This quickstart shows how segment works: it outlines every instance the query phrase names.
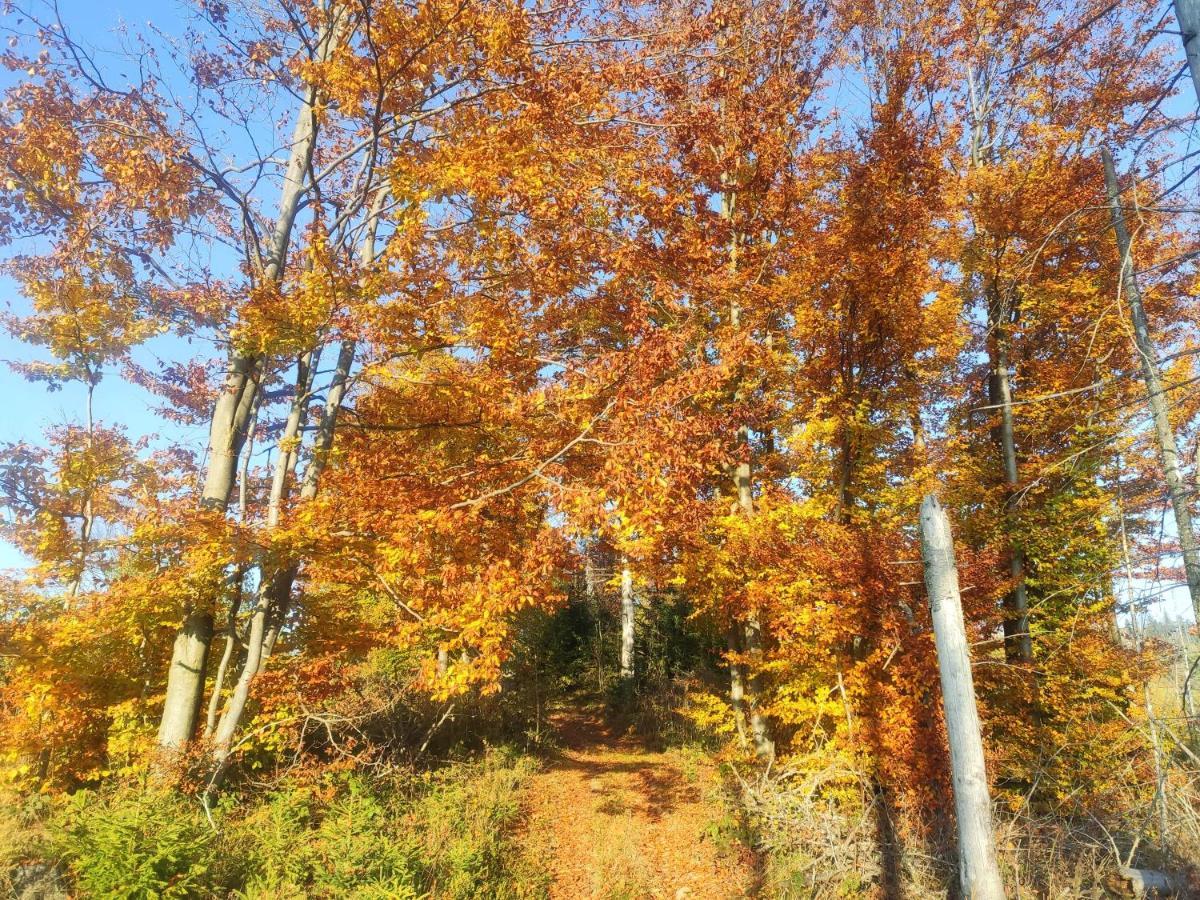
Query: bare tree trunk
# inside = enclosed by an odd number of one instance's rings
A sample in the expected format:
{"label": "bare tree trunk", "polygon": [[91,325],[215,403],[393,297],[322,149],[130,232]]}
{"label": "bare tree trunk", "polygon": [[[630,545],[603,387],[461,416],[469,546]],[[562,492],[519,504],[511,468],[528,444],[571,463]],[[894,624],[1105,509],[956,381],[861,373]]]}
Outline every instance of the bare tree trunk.
{"label": "bare tree trunk", "polygon": [[[201,498],[201,506],[222,512],[226,509],[236,478],[236,468],[256,400],[261,376],[261,359],[232,350],[222,391],[215,405],[210,427],[207,468]],[[205,672],[192,670],[196,663],[207,660],[208,646],[194,646],[197,641],[211,640],[213,625],[210,601],[196,603],[188,613],[181,635],[194,635],[185,641],[177,639],[169,673],[165,704],[159,732],[159,743],[163,748],[176,749],[186,744],[193,736],[204,689]],[[310,89],[298,115],[270,253],[263,270],[265,280],[276,282],[281,278],[299,205],[304,189],[304,179],[311,163],[317,128],[314,112],[315,90]],[[180,655],[186,649],[189,654],[186,659]]]}
{"label": "bare tree trunk", "polygon": [[314,373],[319,355],[310,349],[297,359],[297,376],[295,390],[278,446],[278,455],[268,499],[268,511],[266,525],[268,529],[278,528],[283,506],[289,494],[289,483],[293,478],[298,458],[300,432],[312,387]]}
{"label": "bare tree trunk", "polygon": [[[749,670],[745,675],[746,711],[750,737],[757,755],[768,760],[774,757],[775,749],[768,721],[761,708],[761,687],[758,674],[763,661],[763,643],[761,623],[756,610],[751,610],[744,619],[742,639],[744,651],[749,661]],[[744,454],[735,471],[735,478],[739,510],[748,517],[753,515],[753,500],[751,480],[749,429],[743,426],[738,429],[738,438]]]}
{"label": "bare tree trunk", "polygon": [[620,672],[622,679],[632,679],[634,675],[635,629],[635,600],[633,586],[632,573],[626,559],[623,563],[621,578],[621,629]]}
{"label": "bare tree trunk", "polygon": [[[262,361],[255,356],[232,349],[224,383],[214,409],[210,427],[207,467],[200,505],[223,513],[236,480],[236,467],[256,402],[261,378]],[[159,746],[175,750],[185,745],[194,734],[203,697],[205,678],[203,667],[193,672],[194,664],[207,661],[208,643],[202,649],[193,645],[198,641],[210,641],[213,631],[212,609],[217,598],[201,598],[189,608],[180,637],[190,635],[187,640],[177,639],[169,671],[165,704],[159,731]],[[260,257],[252,245],[246,248],[247,261],[265,283],[278,284],[282,279],[295,223],[306,189],[306,180],[311,169],[318,128],[316,112],[317,88],[310,84],[298,112],[267,257]],[[326,60],[343,37],[348,21],[345,15],[338,12],[318,36],[317,58]]]}
{"label": "bare tree trunk", "polygon": [[734,713],[735,723],[742,748],[749,747],[745,694],[745,683],[743,667],[740,661],[742,650],[739,624],[735,622],[730,625],[727,634],[727,645],[729,653],[730,691],[730,700]]}
{"label": "bare tree trunk", "polygon": [[[989,401],[991,406],[1000,410],[1000,421],[995,430],[994,438],[1002,454],[1006,492],[1005,511],[1011,512],[1012,500],[1019,483],[1008,350],[1008,313],[997,298],[993,298],[989,303],[989,324],[993,336],[990,349],[992,371],[989,380]],[[1013,586],[1004,599],[1004,626],[1006,656],[1010,662],[1029,662],[1033,659],[1032,640],[1029,625],[1024,550],[1010,539],[1009,568]]]}
{"label": "bare tree trunk", "polygon": [[209,650],[213,633],[213,620],[210,612],[194,608],[189,613],[175,639],[159,733],[159,746],[169,750],[180,750],[194,735],[203,696],[204,682]]}
{"label": "bare tree trunk", "polygon": [[1177,628],[1177,635],[1182,663],[1181,710],[1186,719],[1188,733],[1194,732],[1195,727],[1196,713],[1193,694],[1191,689],[1192,675],[1192,664],[1187,644],[1187,638],[1183,625],[1179,624]]}
{"label": "bare tree trunk", "polygon": [[1198,102],[1200,99],[1200,0],[1175,0],[1175,11],[1182,38],[1183,46]]}
{"label": "bare tree trunk", "polygon": [[216,759],[220,764],[228,757],[234,735],[243,715],[249,696],[250,686],[261,665],[264,639],[267,602],[269,587],[265,585],[260,587],[252,613],[248,632],[246,658],[237,682],[223,712],[213,737]]}
{"label": "bare tree trunk", "polygon": [[[333,443],[338,418],[349,384],[349,377],[356,352],[356,342],[350,339],[342,341],[333,377],[326,394],[326,400],[314,440],[311,458],[305,472],[299,496],[301,502],[312,500],[317,495],[321,475],[326,467]],[[289,612],[293,584],[300,568],[293,562],[276,582],[276,587],[268,613],[268,625],[263,652],[264,658],[270,658]]]}
{"label": "bare tree trunk", "polygon": [[[745,699],[743,706],[750,737],[757,755],[762,758],[770,759],[774,757],[775,749],[767,719],[761,709],[761,689],[759,674],[763,656],[763,644],[761,623],[756,610],[750,610],[745,617],[739,642],[749,660],[749,672],[744,671],[740,664],[730,666],[731,682],[731,697],[736,693],[742,693]],[[734,470],[734,485],[737,499],[736,508],[749,518],[754,513],[753,503],[750,431],[747,425],[739,425],[736,431],[737,444],[741,457]],[[722,216],[732,225],[735,197],[730,190],[722,194]],[[730,326],[735,331],[741,327],[741,308],[734,298],[730,303]],[[729,268],[732,274],[737,271],[737,240],[735,235],[730,239]],[[735,399],[739,397],[743,387],[740,374]],[[740,688],[732,683],[736,680],[742,682]],[[735,710],[739,707],[735,700]]]}
{"label": "bare tree trunk", "polygon": [[[209,648],[214,629],[212,608],[217,598],[202,598],[191,604],[174,644],[158,737],[159,746],[166,750],[179,750],[194,737],[203,697]],[[234,483],[237,464],[246,436],[259,385],[258,360],[233,355],[228,366],[223,390],[216,404],[210,428],[207,472],[200,502],[202,506],[219,511],[226,510]]]}
{"label": "bare tree trunk", "polygon": [[[1156,788],[1154,802],[1158,815],[1160,846],[1165,849],[1168,831],[1166,821],[1167,817],[1162,743],[1151,697],[1149,679],[1143,679],[1143,704],[1146,715],[1154,763]],[[1130,555],[1126,524],[1126,517],[1118,472],[1118,486],[1117,497],[1123,566],[1125,573],[1125,585],[1130,613],[1130,624],[1135,652],[1142,653],[1144,645],[1137,606],[1133,591],[1134,578]]]}
{"label": "bare tree trunk", "polygon": [[951,761],[952,778],[959,842],[960,878],[964,896],[976,900],[1002,900],[1005,896],[995,853],[990,800],[981,733],[961,604],[952,535],[948,518],[934,495],[927,495],[922,503],[920,521],[925,578],[931,606]]}
{"label": "bare tree trunk", "polygon": [[[1003,290],[995,273],[985,275],[984,301],[986,306],[989,338],[986,343],[989,360],[988,396],[993,412],[999,411],[1000,420],[993,432],[993,439],[1001,453],[1004,481],[1006,489],[1005,512],[1010,515],[1013,497],[1019,482],[1019,475],[1015,436],[1010,354],[1012,309],[1005,301]],[[1032,640],[1029,624],[1024,550],[1009,538],[1009,573],[1014,586],[1003,598],[1004,615],[1005,653],[1009,662],[1029,662],[1033,659]],[[983,167],[993,155],[986,134],[992,107],[990,82],[986,75],[980,78],[974,67],[967,67],[968,96],[971,112],[970,153],[971,167],[977,169]]]}
{"label": "bare tree trunk", "polygon": [[1126,224],[1113,162],[1107,149],[1102,149],[1102,155],[1106,187],[1121,264],[1121,285],[1129,305],[1136,350],[1140,361],[1168,494],[1173,510],[1188,588],[1196,620],[1200,623],[1200,551],[1197,547],[1187,489],[1180,471],[1176,436],[1169,417],[1167,397],[1163,388],[1157,352],[1150,335],[1148,320],[1144,309],[1132,256],[1132,240]]}
{"label": "bare tree trunk", "polygon": [[[261,667],[267,630],[267,616],[273,599],[277,597],[280,587],[279,581],[286,575],[272,560],[265,560],[260,566],[261,580],[257,591],[247,636],[246,656],[241,672],[212,737],[218,762],[223,762],[227,756],[234,735],[244,713],[252,682]],[[298,357],[295,390],[280,441],[268,502],[267,529],[272,530],[278,527],[298,457],[297,445],[314,375],[314,352],[310,350]]]}
{"label": "bare tree trunk", "polygon": [[245,573],[239,571],[238,576],[239,584],[237,597],[230,603],[227,619],[224,648],[217,669],[207,710],[204,733],[204,741],[211,740],[216,726],[222,691],[232,658],[233,652],[237,644],[237,615],[240,610],[242,589],[240,582]]}
{"label": "bare tree trunk", "polygon": [[[224,685],[238,637],[237,628],[237,619],[243,599],[245,568],[240,566],[235,574],[234,580],[235,592],[228,609],[223,652],[216,671],[206,715],[203,740],[210,741],[215,730]],[[239,483],[238,519],[241,524],[245,525],[248,509],[248,481],[250,464],[254,448],[254,430],[257,419],[258,402],[251,414],[249,430],[241,460]]]}
{"label": "bare tree trunk", "polygon": [[595,536],[585,539],[584,546],[584,590],[586,606],[590,615],[594,617],[596,625],[596,640],[593,647],[593,656],[596,669],[597,689],[602,691],[604,687],[604,663],[602,618],[599,607],[599,590],[597,586],[597,575],[594,562],[594,557],[597,551]]}

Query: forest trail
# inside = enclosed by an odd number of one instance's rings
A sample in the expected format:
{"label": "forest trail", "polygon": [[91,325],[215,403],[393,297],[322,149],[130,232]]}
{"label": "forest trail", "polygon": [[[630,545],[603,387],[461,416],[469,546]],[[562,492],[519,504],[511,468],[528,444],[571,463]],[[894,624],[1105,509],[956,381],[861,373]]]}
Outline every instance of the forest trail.
{"label": "forest trail", "polygon": [[722,796],[719,774],[708,758],[676,749],[657,753],[635,735],[625,734],[605,719],[601,706],[564,708],[549,716],[562,748],[531,781],[527,792],[524,849],[550,876],[550,900],[731,900],[754,896],[755,872],[753,854],[733,836],[737,829]]}

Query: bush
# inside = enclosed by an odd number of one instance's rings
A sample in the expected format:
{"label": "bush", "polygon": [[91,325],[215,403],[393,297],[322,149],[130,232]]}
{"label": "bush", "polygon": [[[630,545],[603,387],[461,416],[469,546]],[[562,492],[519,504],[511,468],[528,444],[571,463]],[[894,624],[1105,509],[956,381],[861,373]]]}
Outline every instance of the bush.
{"label": "bush", "polygon": [[318,804],[313,788],[299,787],[277,792],[250,810],[227,810],[224,843],[240,861],[237,880],[246,898],[326,897],[387,898],[522,898],[539,896],[539,874],[526,868],[510,842],[520,809],[520,786],[535,765],[526,757],[494,749],[478,760],[458,762],[432,772],[394,774],[374,779],[355,775],[338,781],[329,800]]}
{"label": "bush", "polygon": [[543,897],[546,883],[542,874],[533,869],[512,845],[511,833],[520,815],[520,784],[534,771],[535,763],[528,757],[495,750],[479,762],[458,764],[435,774],[432,788],[414,808],[411,821],[422,834],[429,868],[429,886],[435,896],[465,900]]}
{"label": "bush", "polygon": [[39,883],[58,885],[60,872],[66,876],[60,895],[93,898],[191,898],[240,897],[249,900],[344,897],[413,900],[420,898],[527,900],[546,896],[546,877],[514,847],[513,834],[520,817],[522,784],[537,766],[531,758],[512,751],[490,750],[477,758],[458,761],[431,771],[395,770],[379,775],[310,772],[265,794],[251,792],[223,797],[210,820],[197,800],[173,792],[124,785],[52,799],[36,795],[4,804],[0,816],[0,894],[13,895],[36,874]]}
{"label": "bush", "polygon": [[50,849],[68,865],[80,894],[90,897],[153,898],[191,897],[204,894],[218,877],[219,848],[216,834],[207,824],[200,809],[194,803],[164,792],[127,790],[103,792],[79,791],[50,822]]}

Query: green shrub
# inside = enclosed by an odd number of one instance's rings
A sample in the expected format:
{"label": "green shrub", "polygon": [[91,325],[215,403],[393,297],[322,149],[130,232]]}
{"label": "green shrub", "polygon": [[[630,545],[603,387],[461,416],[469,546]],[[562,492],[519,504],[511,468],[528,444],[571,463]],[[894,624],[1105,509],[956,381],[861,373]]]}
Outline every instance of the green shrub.
{"label": "green shrub", "polygon": [[308,836],[313,811],[311,792],[302,788],[272,792],[263,802],[245,809],[230,805],[223,810],[224,842],[230,849],[230,856],[237,871],[234,882],[242,886],[242,893],[248,898],[295,898],[306,896],[306,886],[310,876],[313,856]]}
{"label": "green shrub", "polygon": [[434,896],[458,900],[528,898],[545,896],[545,876],[531,867],[512,844],[512,832],[520,814],[520,786],[537,766],[532,759],[502,750],[492,750],[479,761],[455,764],[434,774],[430,787],[413,806],[409,821],[421,834],[429,888]]}
{"label": "green shrub", "polygon": [[81,896],[102,898],[179,898],[209,895],[218,876],[219,849],[214,832],[195,803],[165,792],[126,789],[106,792],[80,791],[74,795],[50,822],[50,847],[58,858],[68,864]]}
{"label": "green shrub", "polygon": [[228,794],[213,812],[212,824],[198,802],[177,793],[126,786],[78,793],[51,801],[37,797],[7,805],[0,824],[14,826],[0,845],[5,881],[0,879],[0,894],[13,892],[12,873],[42,871],[52,880],[60,870],[66,873],[73,896],[85,898],[244,898],[248,900],[299,898],[368,898],[482,900],[529,900],[545,896],[546,880],[516,848],[513,833],[521,812],[521,786],[537,765],[527,756],[494,749],[475,760],[457,762],[429,772],[397,771],[378,777],[329,775],[315,783],[281,784],[267,794]]}
{"label": "green shrub", "polygon": [[346,790],[325,813],[311,843],[314,862],[312,888],[315,895],[337,897],[343,896],[392,898],[412,900],[422,896],[419,853],[411,838],[398,828],[394,811],[387,808],[383,799],[358,779],[351,779]]}

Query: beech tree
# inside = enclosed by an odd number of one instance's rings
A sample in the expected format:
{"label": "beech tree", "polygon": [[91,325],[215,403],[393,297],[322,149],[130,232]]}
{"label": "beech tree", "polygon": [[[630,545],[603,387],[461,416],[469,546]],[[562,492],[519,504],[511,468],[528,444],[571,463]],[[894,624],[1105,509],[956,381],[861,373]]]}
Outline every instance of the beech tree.
{"label": "beech tree", "polygon": [[[621,640],[606,646],[629,694],[647,689],[654,616],[673,609],[696,637],[701,703],[741,764],[837,758],[883,809],[940,809],[950,784],[927,592],[913,571],[921,499],[936,490],[955,515],[966,644],[983,660],[973,677],[997,792],[1066,806],[1108,796],[1144,656],[1114,634],[1122,541],[1149,553],[1162,492],[1156,460],[1195,428],[1189,384],[1196,333],[1187,229],[1135,203],[1100,147],[1138,148],[1120,167],[1153,174],[1167,153],[1156,116],[1170,89],[1151,3],[969,3],[650,0],[614,5],[280,0],[270,5],[202,2],[178,39],[134,30],[116,66],[40,5],[24,11],[3,61],[18,76],[0,105],[0,234],[26,307],[8,326],[45,357],[22,374],[83,395],[82,420],[6,449],[0,476],[7,534],[35,561],[3,616],[3,747],[56,786],[150,768],[217,791],[223,777],[266,760],[330,761],[338,728],[406,705],[438,713],[421,727],[420,752],[456,709],[506,702],[539,623],[556,621],[582,578],[594,596],[601,545],[611,598],[621,597]],[[117,373],[147,391],[165,421],[208,429],[203,446],[134,434],[89,412],[89,398]],[[1137,373],[1161,372],[1153,444],[1136,419]],[[1177,511],[1188,514],[1186,459],[1166,481]]]}

